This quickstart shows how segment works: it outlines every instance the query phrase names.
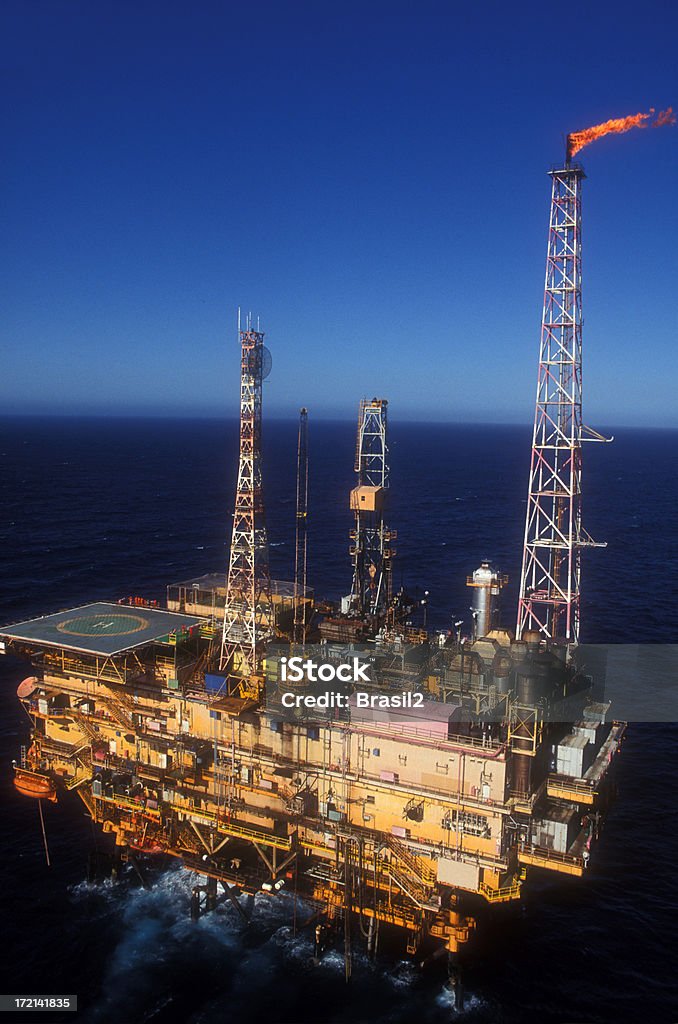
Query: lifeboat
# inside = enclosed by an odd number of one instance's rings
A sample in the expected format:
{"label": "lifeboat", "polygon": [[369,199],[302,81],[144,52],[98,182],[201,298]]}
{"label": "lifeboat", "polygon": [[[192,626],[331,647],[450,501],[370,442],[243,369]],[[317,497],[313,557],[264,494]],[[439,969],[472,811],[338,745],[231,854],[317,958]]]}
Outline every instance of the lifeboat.
{"label": "lifeboat", "polygon": [[47,776],[36,773],[23,769],[15,769],[14,784],[15,788],[23,795],[39,799],[46,799],[52,802],[57,802],[57,796],[56,787],[54,781]]}

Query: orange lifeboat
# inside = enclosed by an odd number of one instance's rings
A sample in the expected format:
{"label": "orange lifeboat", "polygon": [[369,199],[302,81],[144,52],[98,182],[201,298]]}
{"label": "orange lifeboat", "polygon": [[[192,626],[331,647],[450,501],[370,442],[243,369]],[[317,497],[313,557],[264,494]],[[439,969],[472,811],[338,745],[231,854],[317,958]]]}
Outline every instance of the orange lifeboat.
{"label": "orange lifeboat", "polygon": [[53,780],[47,776],[36,773],[23,769],[15,769],[14,784],[15,788],[23,795],[39,799],[46,799],[52,802],[57,802],[56,786]]}

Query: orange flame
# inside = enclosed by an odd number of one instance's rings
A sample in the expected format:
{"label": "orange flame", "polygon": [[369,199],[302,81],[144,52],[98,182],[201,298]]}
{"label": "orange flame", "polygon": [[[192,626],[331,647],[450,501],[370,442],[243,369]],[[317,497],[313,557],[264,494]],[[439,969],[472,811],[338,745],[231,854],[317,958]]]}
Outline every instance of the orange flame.
{"label": "orange flame", "polygon": [[675,125],[677,122],[676,116],[670,106],[664,111],[660,111],[652,127],[660,127],[666,125]]}
{"label": "orange flame", "polygon": [[[648,123],[655,113],[655,108],[650,108],[649,113],[640,113],[620,118],[611,119],[605,122],[580,131],[569,134],[567,138],[567,155],[568,159],[574,156],[585,146],[603,136],[613,133],[624,133],[634,128],[642,128],[649,127]],[[657,127],[676,124],[676,118],[671,107],[658,113],[650,126]]]}

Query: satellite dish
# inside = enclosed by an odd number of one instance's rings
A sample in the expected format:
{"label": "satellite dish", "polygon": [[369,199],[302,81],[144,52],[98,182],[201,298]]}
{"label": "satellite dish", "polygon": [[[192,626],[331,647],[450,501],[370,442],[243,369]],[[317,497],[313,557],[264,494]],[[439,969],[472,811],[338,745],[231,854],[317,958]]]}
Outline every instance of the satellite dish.
{"label": "satellite dish", "polygon": [[270,351],[263,345],[260,350],[261,354],[261,372],[262,380],[268,377],[272,368],[272,357]]}
{"label": "satellite dish", "polygon": [[260,376],[262,380],[266,379],[270,374],[272,366],[272,357],[270,351],[264,346],[258,346],[251,351],[248,361],[248,371],[254,376]]}

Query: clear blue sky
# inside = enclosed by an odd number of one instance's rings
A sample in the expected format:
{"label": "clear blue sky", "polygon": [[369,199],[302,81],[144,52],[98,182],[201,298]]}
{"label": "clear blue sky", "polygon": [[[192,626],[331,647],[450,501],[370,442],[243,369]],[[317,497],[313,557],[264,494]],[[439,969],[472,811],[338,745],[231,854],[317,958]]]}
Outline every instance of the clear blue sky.
{"label": "clear blue sky", "polygon": [[[234,414],[237,400],[236,306],[260,315],[275,362],[264,400],[270,415],[288,415],[306,403],[315,416],[352,417],[362,394],[388,396],[393,418],[529,422],[534,400],[549,196],[548,168],[562,162],[564,134],[612,117],[678,104],[677,60],[678,8],[673,2],[556,4],[259,0],[211,3],[4,0],[2,11],[4,271],[0,412]],[[590,423],[678,426],[677,261],[678,127],[608,137],[584,151],[585,419]]]}

